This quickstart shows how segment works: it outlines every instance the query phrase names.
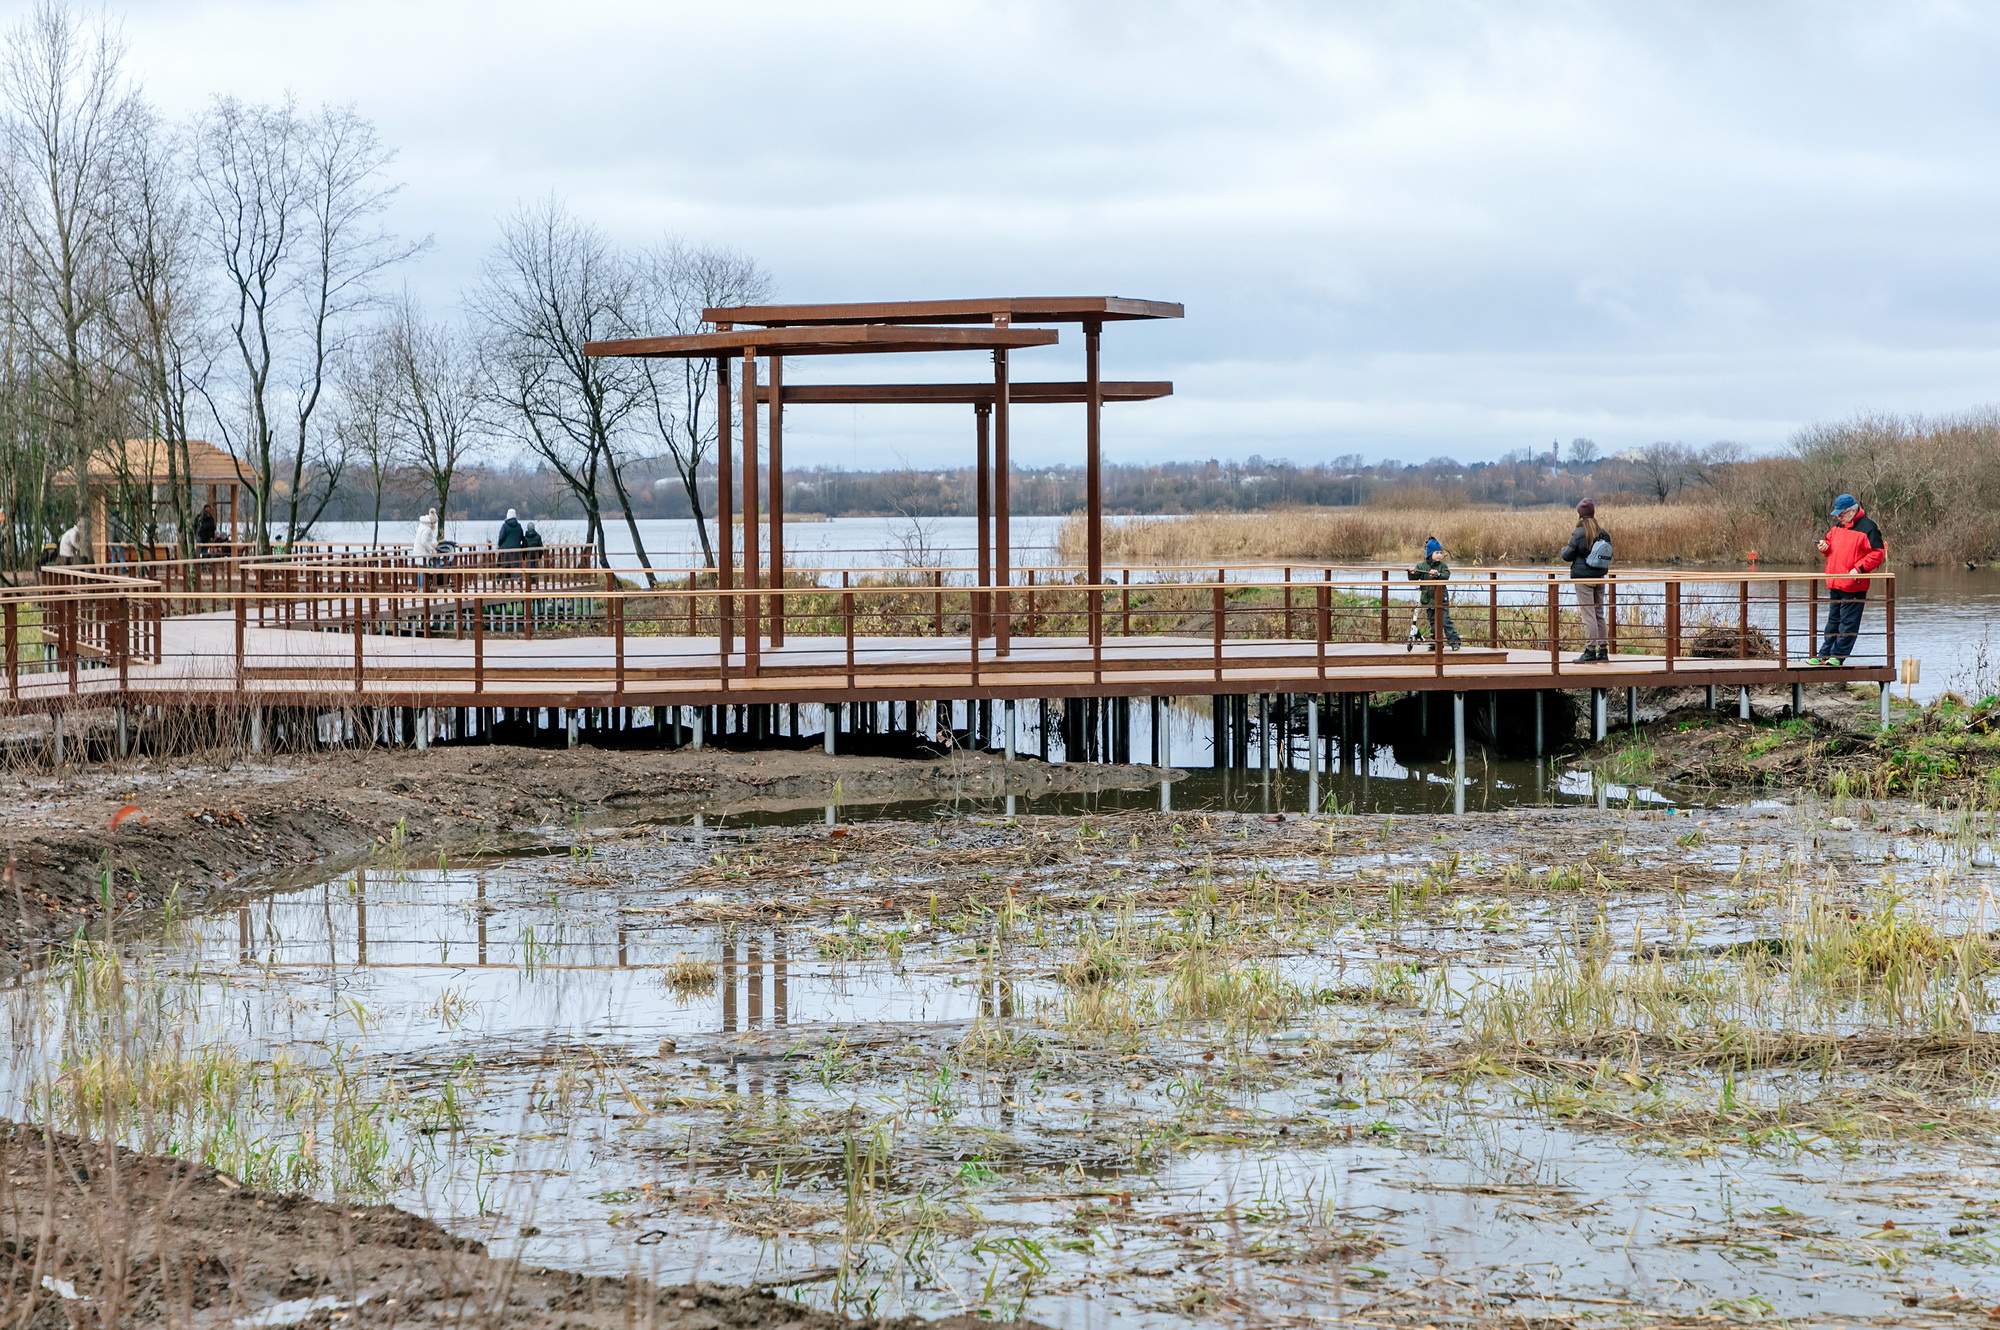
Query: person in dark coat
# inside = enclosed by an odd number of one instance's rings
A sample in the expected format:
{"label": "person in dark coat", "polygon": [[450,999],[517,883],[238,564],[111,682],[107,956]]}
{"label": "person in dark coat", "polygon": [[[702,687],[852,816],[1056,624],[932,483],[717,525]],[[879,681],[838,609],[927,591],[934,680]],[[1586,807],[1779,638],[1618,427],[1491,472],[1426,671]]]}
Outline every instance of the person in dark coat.
{"label": "person in dark coat", "polygon": [[526,523],[521,544],[524,562],[530,567],[539,567],[539,551],[543,548],[544,540],[531,519]]}
{"label": "person in dark coat", "polygon": [[1425,640],[1434,620],[1441,617],[1443,637],[1451,650],[1458,650],[1462,641],[1450,614],[1448,594],[1442,583],[1450,578],[1450,570],[1444,558],[1441,542],[1432,536],[1427,541],[1422,559],[1407,571],[1408,580],[1425,583],[1420,593],[1419,604],[1414,610],[1406,642],[1406,650],[1413,650],[1415,645]]}
{"label": "person in dark coat", "polygon": [[518,551],[523,543],[523,530],[515,509],[509,508],[500,527],[497,542],[498,549],[502,551],[499,562],[502,567],[514,567],[520,564],[520,555],[506,551]]}
{"label": "person in dark coat", "polygon": [[1863,575],[1878,570],[1886,560],[1886,546],[1882,532],[1850,493],[1839,495],[1830,514],[1835,523],[1816,547],[1825,557],[1828,593],[1824,636],[1817,655],[1807,663],[1814,665],[1842,666],[1855,647],[1869,582]]}
{"label": "person in dark coat", "polygon": [[196,557],[203,558],[210,557],[217,532],[217,521],[211,505],[204,504],[194,523],[194,541]]}

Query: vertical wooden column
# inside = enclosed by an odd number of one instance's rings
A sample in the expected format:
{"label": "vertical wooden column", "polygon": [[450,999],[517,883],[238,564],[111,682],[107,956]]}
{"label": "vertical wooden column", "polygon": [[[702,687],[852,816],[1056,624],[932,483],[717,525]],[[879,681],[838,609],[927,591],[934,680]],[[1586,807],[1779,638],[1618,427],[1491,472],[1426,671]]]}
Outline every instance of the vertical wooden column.
{"label": "vertical wooden column", "polygon": [[[782,356],[769,356],[768,475],[767,482],[769,513],[770,584],[781,592],[784,586],[784,471],[782,457]],[[784,642],[784,598],[780,595],[771,598],[769,634],[772,647],[781,647]]]}
{"label": "vertical wooden column", "polygon": [[734,473],[733,461],[734,433],[731,418],[731,383],[728,358],[725,354],[716,360],[716,394],[718,419],[716,447],[717,469],[717,499],[716,503],[717,541],[718,632],[720,652],[726,657],[733,649],[734,598],[729,594],[734,586],[733,550],[734,530],[733,495]]}
{"label": "vertical wooden column", "polygon": [[993,473],[995,533],[994,583],[998,590],[993,634],[996,655],[1008,655],[1010,631],[1011,541],[1010,518],[1010,378],[1008,350],[1003,347],[994,351],[995,379]]}
{"label": "vertical wooden column", "polygon": [[741,407],[743,526],[743,585],[747,593],[744,602],[743,636],[747,667],[754,673],[761,639],[761,599],[755,594],[760,584],[760,570],[758,429],[756,408],[757,362],[753,350],[746,348],[741,365]]}
{"label": "vertical wooden column", "polygon": [[[990,402],[975,403],[976,435],[976,464],[975,469],[977,540],[977,585],[982,588],[991,585],[992,567],[992,500],[990,442],[990,425],[993,408]],[[974,638],[982,638],[990,633],[990,596],[983,591],[976,591],[973,597],[972,616]]]}
{"label": "vertical wooden column", "polygon": [[1100,361],[1101,321],[1085,320],[1084,327],[1086,370],[1086,531],[1087,541],[1086,580],[1093,589],[1088,593],[1092,610],[1090,628],[1093,643],[1102,639],[1102,593],[1096,589],[1103,581],[1101,428],[1102,400]]}

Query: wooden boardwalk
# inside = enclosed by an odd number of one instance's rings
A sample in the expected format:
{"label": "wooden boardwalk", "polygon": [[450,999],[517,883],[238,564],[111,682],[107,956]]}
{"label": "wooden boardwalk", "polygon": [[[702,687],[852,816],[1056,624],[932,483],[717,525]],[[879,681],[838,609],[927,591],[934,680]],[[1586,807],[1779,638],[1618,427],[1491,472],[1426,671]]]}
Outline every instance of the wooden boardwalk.
{"label": "wooden boardwalk", "polygon": [[1124,696],[1190,696],[1224,694],[1560,689],[1888,681],[1887,667],[1818,668],[1780,660],[1620,654],[1601,664],[1577,664],[1547,650],[1472,646],[1442,653],[1393,645],[1282,640],[1213,640],[1180,636],[1109,637],[1096,647],[1084,637],[1016,637],[1001,656],[990,639],[920,637],[788,637],[783,646],[762,645],[754,666],[740,647],[723,657],[717,638],[584,636],[480,641],[247,626],[240,639],[232,616],[206,615],[164,621],[158,662],[53,672],[21,674],[11,700],[34,710],[55,702],[226,699],[265,705],[580,707]]}

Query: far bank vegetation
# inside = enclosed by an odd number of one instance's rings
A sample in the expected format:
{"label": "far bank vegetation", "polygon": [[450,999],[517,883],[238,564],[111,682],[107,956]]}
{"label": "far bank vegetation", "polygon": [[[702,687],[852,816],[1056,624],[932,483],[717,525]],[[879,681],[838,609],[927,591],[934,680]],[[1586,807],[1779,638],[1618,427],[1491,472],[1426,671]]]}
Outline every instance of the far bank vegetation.
{"label": "far bank vegetation", "polygon": [[[1990,408],[1934,417],[1872,415],[1804,428],[1778,456],[1743,460],[1726,446],[1702,452],[1662,444],[1614,463],[1550,465],[1552,477],[1598,502],[1598,517],[1614,534],[1621,563],[1742,563],[1754,553],[1765,562],[1811,562],[1833,496],[1853,492],[1887,532],[1893,562],[1916,566],[2000,560],[2000,409]],[[1200,565],[1268,559],[1365,561],[1415,559],[1427,538],[1436,535],[1452,558],[1481,564],[1550,562],[1575,524],[1572,503],[1499,504],[1477,502],[1470,485],[1441,485],[1433,482],[1401,488],[1377,483],[1361,504],[1126,519],[1107,526],[1104,553],[1112,561]],[[1058,537],[1064,558],[1081,562],[1084,536],[1081,518],[1071,517]],[[1652,479],[1641,489],[1629,484],[1634,470]]]}

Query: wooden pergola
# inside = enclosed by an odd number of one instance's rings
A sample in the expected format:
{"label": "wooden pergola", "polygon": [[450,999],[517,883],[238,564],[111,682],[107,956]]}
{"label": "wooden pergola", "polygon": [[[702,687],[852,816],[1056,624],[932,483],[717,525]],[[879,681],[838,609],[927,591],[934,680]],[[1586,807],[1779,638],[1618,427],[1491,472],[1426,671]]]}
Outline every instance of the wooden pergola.
{"label": "wooden pergola", "polygon": [[[588,355],[657,358],[714,357],[718,372],[718,585],[725,593],[736,586],[733,548],[735,471],[730,360],[740,359],[744,589],[763,587],[759,572],[759,476],[756,407],[768,406],[770,564],[783,585],[783,497],[782,410],[787,402],[972,404],[975,408],[979,583],[998,587],[997,606],[981,598],[975,637],[991,631],[1003,654],[1007,646],[1012,557],[1010,487],[1010,408],[1015,402],[1083,404],[1086,408],[1087,582],[1102,582],[1101,410],[1104,402],[1149,400],[1171,394],[1170,382],[1103,382],[1098,344],[1104,322],[1182,317],[1180,305],[1107,296],[731,307],[704,310],[715,333],[589,343]],[[783,361],[787,356],[986,349],[994,358],[992,383],[784,386]],[[1008,354],[1015,348],[1056,344],[1055,330],[1015,326],[1017,320],[1081,323],[1085,332],[1086,376],[1082,382],[1014,384]],[[762,616],[758,596],[746,598],[745,650],[755,652]],[[733,608],[725,608],[724,640],[733,638]],[[759,384],[758,356],[769,361],[768,384]]]}

